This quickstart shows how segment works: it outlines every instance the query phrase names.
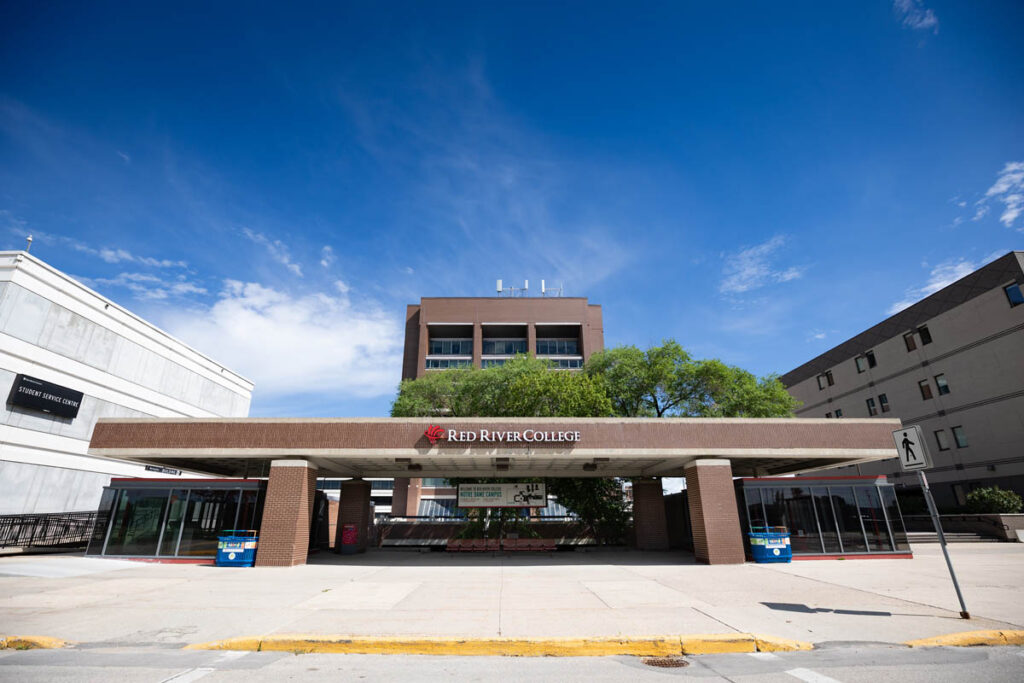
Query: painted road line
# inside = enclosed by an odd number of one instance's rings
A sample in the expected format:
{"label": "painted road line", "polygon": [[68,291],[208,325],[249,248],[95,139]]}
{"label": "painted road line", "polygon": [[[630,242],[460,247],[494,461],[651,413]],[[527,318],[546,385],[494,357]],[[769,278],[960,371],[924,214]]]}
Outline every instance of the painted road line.
{"label": "painted road line", "polygon": [[165,679],[160,683],[189,683],[198,680],[215,671],[215,668],[205,667],[201,667],[188,670]]}
{"label": "painted road line", "polygon": [[781,658],[774,654],[769,652],[757,652],[753,653],[746,653],[751,657],[762,660],[777,660]]}
{"label": "painted road line", "polygon": [[797,669],[787,670],[785,673],[808,683],[841,683],[836,679],[832,678],[805,668],[795,668]]}

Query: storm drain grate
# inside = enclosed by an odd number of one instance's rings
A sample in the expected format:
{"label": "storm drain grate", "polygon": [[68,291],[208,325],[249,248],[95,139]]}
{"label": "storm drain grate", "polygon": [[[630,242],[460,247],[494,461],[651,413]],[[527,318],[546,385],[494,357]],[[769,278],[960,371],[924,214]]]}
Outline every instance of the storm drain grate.
{"label": "storm drain grate", "polygon": [[681,657],[650,657],[642,659],[642,663],[648,666],[663,668],[679,668],[688,666],[689,662]]}

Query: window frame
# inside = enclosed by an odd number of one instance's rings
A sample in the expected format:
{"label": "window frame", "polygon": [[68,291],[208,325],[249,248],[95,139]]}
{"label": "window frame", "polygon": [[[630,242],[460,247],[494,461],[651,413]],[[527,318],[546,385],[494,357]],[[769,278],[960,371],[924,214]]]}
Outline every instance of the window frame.
{"label": "window frame", "polygon": [[917,345],[913,335],[916,334],[912,331],[903,335],[903,337],[907,351],[908,352],[912,352],[917,349]]}
{"label": "window frame", "polygon": [[[945,378],[945,373],[940,373],[932,377],[935,381],[937,390],[937,395],[941,396],[950,394],[949,382]],[[942,379],[940,384],[940,378]]]}
{"label": "window frame", "polygon": [[868,411],[869,418],[878,415],[878,409],[876,405],[875,397],[868,397],[866,400],[866,404]]}
{"label": "window frame", "polygon": [[877,366],[877,361],[873,350],[868,350],[864,355],[867,360],[869,370]]}
{"label": "window frame", "polygon": [[890,412],[891,408],[890,404],[887,397],[887,393],[883,393],[878,395],[879,406],[882,413]]}
{"label": "window frame", "polygon": [[[940,452],[951,450],[951,447],[946,439],[945,434],[945,429],[934,430],[933,434]],[[945,447],[943,447],[944,441],[945,443]],[[940,434],[942,435],[940,438]]]}
{"label": "window frame", "polygon": [[969,443],[966,437],[965,431],[962,425],[952,426],[951,431],[955,443],[958,449],[969,447]]}
{"label": "window frame", "polygon": [[933,392],[932,392],[930,383],[929,379],[919,380],[918,384],[919,390],[924,401],[931,400],[934,398]]}
{"label": "window frame", "polygon": [[[1006,296],[1009,304],[1011,308],[1015,307],[1019,305],[1024,305],[1024,290],[1022,290],[1021,283],[1013,282],[1003,287],[1004,293]],[[1015,301],[1013,296],[1011,294],[1011,290],[1015,290],[1018,300]]]}
{"label": "window frame", "polygon": [[855,357],[855,365],[858,375],[867,371],[868,367],[866,356],[863,355]]}
{"label": "window frame", "polygon": [[917,328],[917,332],[920,337],[922,346],[928,345],[932,343],[933,339],[929,329],[927,325],[922,325]]}
{"label": "window frame", "polygon": [[841,418],[842,416],[842,409],[836,409],[835,412],[835,417],[837,418]]}

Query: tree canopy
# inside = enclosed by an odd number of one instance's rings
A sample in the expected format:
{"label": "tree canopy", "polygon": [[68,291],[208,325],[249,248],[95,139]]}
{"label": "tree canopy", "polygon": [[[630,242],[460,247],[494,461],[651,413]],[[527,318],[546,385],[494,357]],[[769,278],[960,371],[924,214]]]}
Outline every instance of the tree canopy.
{"label": "tree canopy", "polygon": [[670,339],[645,351],[633,346],[620,346],[593,354],[586,365],[585,373],[601,382],[616,414],[631,417],[791,417],[800,403],[790,396],[775,375],[758,378],[747,371],[715,359],[695,360],[674,340]]}

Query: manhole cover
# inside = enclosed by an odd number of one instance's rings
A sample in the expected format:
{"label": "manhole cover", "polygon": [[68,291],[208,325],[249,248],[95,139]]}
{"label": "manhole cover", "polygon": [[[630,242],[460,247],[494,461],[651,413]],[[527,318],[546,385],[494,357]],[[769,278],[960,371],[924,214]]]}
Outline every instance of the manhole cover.
{"label": "manhole cover", "polygon": [[642,659],[642,663],[649,666],[663,668],[678,668],[688,666],[689,662],[681,657],[651,657]]}

